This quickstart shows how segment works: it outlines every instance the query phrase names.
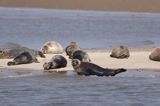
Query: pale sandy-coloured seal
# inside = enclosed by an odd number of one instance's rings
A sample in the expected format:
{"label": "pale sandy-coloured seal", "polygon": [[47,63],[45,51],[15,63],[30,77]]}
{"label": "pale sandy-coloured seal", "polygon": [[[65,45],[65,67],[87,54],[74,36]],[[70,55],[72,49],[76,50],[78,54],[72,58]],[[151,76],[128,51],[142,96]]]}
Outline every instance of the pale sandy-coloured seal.
{"label": "pale sandy-coloured seal", "polygon": [[69,44],[65,49],[66,55],[70,56],[68,57],[71,58],[72,53],[77,50],[81,50],[80,46],[75,42],[70,42]]}
{"label": "pale sandy-coloured seal", "polygon": [[110,57],[122,59],[124,58],[128,58],[130,55],[128,48],[126,46],[120,45],[122,46],[119,46],[115,48],[113,48],[112,52],[110,56]]}
{"label": "pale sandy-coloured seal", "polygon": [[33,63],[31,62],[39,63],[37,59],[34,55],[32,55],[28,52],[24,52],[22,53],[13,59],[13,61],[10,61],[6,64],[9,66],[13,65],[26,64]]}
{"label": "pale sandy-coloured seal", "polygon": [[77,73],[79,75],[86,75],[86,76],[90,75],[105,76],[115,76],[117,74],[127,71],[126,69],[121,68],[117,69],[113,69],[103,68],[95,64],[88,62],[83,62],[77,59],[73,59],[72,61],[72,65],[74,69]]}
{"label": "pale sandy-coloured seal", "polygon": [[42,53],[47,54],[62,54],[63,52],[63,48],[60,43],[59,43],[56,41],[49,41],[45,43],[41,48]]}
{"label": "pale sandy-coloured seal", "polygon": [[155,61],[160,61],[160,48],[155,48],[151,53],[149,56],[149,59]]}
{"label": "pale sandy-coloured seal", "polygon": [[45,71],[46,70],[53,69],[63,68],[67,66],[67,60],[65,59],[66,58],[61,55],[56,55],[54,56],[53,56],[51,60],[48,62],[44,63],[43,67]]}

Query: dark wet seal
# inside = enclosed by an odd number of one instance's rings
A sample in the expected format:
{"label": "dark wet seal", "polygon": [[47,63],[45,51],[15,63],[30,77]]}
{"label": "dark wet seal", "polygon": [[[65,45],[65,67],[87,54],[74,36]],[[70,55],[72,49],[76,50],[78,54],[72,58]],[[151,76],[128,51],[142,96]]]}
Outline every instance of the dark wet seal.
{"label": "dark wet seal", "polygon": [[32,55],[28,52],[24,52],[22,53],[13,59],[13,61],[9,61],[7,64],[8,66],[15,65],[23,64],[27,64],[35,62],[35,63],[39,63],[37,59],[34,55]]}
{"label": "dark wet seal", "polygon": [[87,62],[91,62],[91,60],[89,56],[85,51],[81,50],[78,50],[74,51],[71,57],[71,59],[79,59],[80,61]]}
{"label": "dark wet seal", "polygon": [[50,61],[43,64],[44,71],[45,70],[54,69],[63,68],[67,66],[67,60],[65,59],[66,58],[61,55],[55,55],[55,57],[54,55]]}
{"label": "dark wet seal", "polygon": [[126,69],[122,68],[117,69],[113,69],[103,68],[95,64],[88,62],[81,62],[81,61],[77,59],[73,59],[72,61],[72,65],[74,69],[77,73],[79,75],[84,75],[88,76],[90,75],[105,76],[114,76],[120,73],[128,71]]}

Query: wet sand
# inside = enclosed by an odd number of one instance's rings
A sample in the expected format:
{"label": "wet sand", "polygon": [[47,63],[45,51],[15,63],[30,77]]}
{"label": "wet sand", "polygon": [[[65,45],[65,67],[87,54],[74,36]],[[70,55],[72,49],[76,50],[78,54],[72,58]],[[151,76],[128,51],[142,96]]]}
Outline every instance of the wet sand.
{"label": "wet sand", "polygon": [[70,9],[87,10],[97,10],[114,11],[124,11],[141,12],[160,12],[160,1],[158,0],[0,0],[0,6],[3,7],[23,7],[40,8],[46,8],[63,9]]}
{"label": "wet sand", "polygon": [[[127,59],[120,59],[112,58],[108,55],[110,55],[110,50],[106,49],[106,50],[88,50],[87,52],[89,55],[93,63],[97,64],[103,67],[112,68],[124,68],[128,69],[145,70],[143,69],[159,70],[160,68],[160,64],[159,62],[151,61],[148,57],[151,51],[151,49],[132,49],[130,52],[130,57]],[[50,60],[52,56],[55,56],[52,54],[46,54],[46,59],[40,58],[37,59],[41,62],[40,63],[36,63],[20,65],[11,66],[7,66],[7,62],[11,60],[12,59],[1,59],[0,62],[0,68],[14,69],[31,70],[43,70],[43,66],[44,62],[46,62]],[[66,71],[73,70],[72,66],[71,65],[71,60],[69,59],[68,58],[64,52],[63,56],[65,56],[68,62],[68,64],[66,68],[64,68],[53,70],[53,69],[49,71]]]}

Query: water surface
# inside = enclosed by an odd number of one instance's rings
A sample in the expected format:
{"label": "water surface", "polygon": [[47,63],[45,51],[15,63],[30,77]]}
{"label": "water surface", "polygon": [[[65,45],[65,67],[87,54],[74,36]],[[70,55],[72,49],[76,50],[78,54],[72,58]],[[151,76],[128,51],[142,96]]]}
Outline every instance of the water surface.
{"label": "water surface", "polygon": [[83,11],[57,10],[37,9],[7,8],[0,8],[0,38],[1,36],[0,43],[11,42],[15,42],[27,46],[37,49],[40,49],[44,42],[51,40],[59,41],[64,47],[71,41],[75,41],[79,43],[82,48],[108,48],[116,46],[122,44],[126,45],[130,47],[156,47],[160,45],[160,14],[144,13],[138,13],[116,12],[107,12]]}
{"label": "water surface", "polygon": [[[153,47],[158,47],[160,44],[160,14],[142,13],[105,12],[83,11],[54,10],[39,9],[5,8],[0,8],[0,40],[1,44],[8,42],[18,43],[25,46],[36,49],[40,49],[44,42],[51,40],[59,41],[64,47],[71,41],[77,41],[82,48],[108,48],[123,44],[129,47],[142,47],[146,48]],[[120,74],[114,77],[100,77],[92,76],[88,77],[82,76],[78,76],[74,73],[70,71],[63,75],[58,75],[54,73],[44,73],[40,70],[20,70],[20,71],[9,69],[0,69],[0,104],[4,106],[159,106],[160,102],[160,76],[159,72],[155,72],[152,70],[146,70],[142,71],[132,70]]]}

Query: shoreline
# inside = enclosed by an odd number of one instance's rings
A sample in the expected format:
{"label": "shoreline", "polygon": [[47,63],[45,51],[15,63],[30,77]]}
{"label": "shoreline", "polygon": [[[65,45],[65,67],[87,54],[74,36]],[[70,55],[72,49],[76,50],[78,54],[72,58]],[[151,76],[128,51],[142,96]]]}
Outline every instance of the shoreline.
{"label": "shoreline", "polygon": [[107,0],[99,0],[101,1],[93,0],[86,0],[88,1],[80,0],[59,0],[61,1],[53,0],[37,0],[32,1],[24,0],[13,0],[15,1],[7,0],[1,0],[0,3],[0,7],[10,7],[33,8],[39,8],[56,9],[64,9],[81,10],[87,10],[104,11],[120,11],[137,12],[144,12],[159,13],[160,11],[160,1],[155,0],[149,1],[151,0],[133,0],[135,1],[127,0]]}
{"label": "shoreline", "polygon": [[[144,49],[135,48],[133,49],[133,48],[128,50],[130,50],[130,57],[127,59],[120,59],[112,58],[109,56],[111,51],[111,49],[95,50],[85,50],[89,55],[92,61],[92,63],[94,63],[102,67],[107,68],[125,68],[128,70],[153,70],[160,71],[160,62],[152,61],[148,58],[148,57],[152,50],[152,48]],[[11,66],[7,66],[7,62],[13,60],[11,59],[1,59],[0,62],[0,66],[1,71],[2,69],[25,70],[31,70],[36,71],[34,70],[44,71],[43,68],[43,64],[51,59],[55,54],[46,54],[46,58],[39,58],[38,56],[38,61],[39,59],[40,63],[35,63],[19,65]],[[66,58],[68,63],[67,66],[67,67],[59,69],[54,69],[47,71],[50,72],[54,71],[61,72],[69,71],[73,70],[71,63],[71,60],[67,57],[65,53],[61,54]]]}

